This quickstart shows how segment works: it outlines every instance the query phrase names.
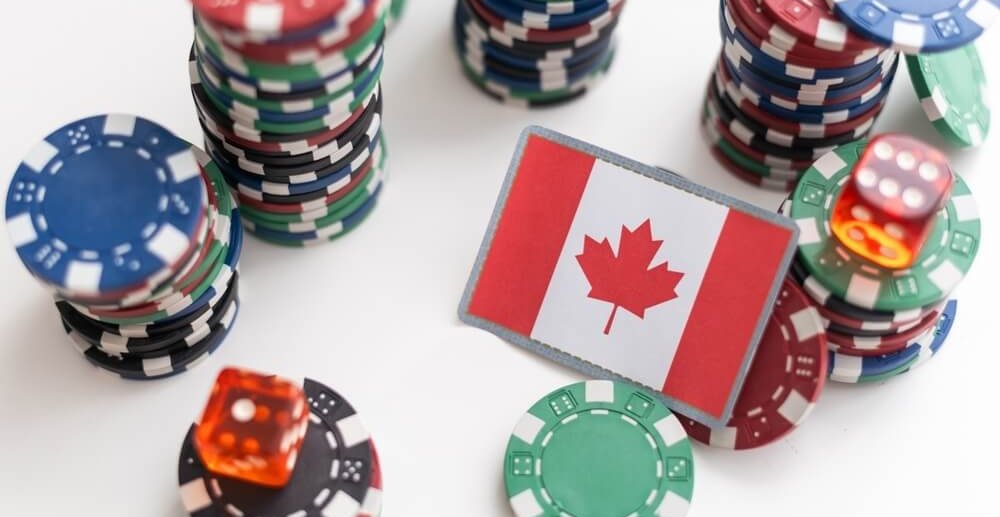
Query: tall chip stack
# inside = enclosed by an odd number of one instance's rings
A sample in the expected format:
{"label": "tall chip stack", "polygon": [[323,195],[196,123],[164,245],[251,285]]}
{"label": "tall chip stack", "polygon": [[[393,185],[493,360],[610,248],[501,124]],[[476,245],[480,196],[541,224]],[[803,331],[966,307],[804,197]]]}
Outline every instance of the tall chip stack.
{"label": "tall chip stack", "polygon": [[578,0],[557,2],[542,0],[457,0],[454,16],[454,42],[464,73],[468,79],[487,95],[501,102],[526,107],[542,107],[558,105],[580,97],[595,86],[609,71],[615,56],[614,32],[626,0]]}
{"label": "tall chip stack", "polygon": [[790,192],[813,161],[838,146],[862,139],[868,134],[881,111],[898,67],[897,53],[860,37],[849,31],[823,2],[791,0],[721,0],[720,5],[719,28],[723,41],[723,50],[708,88],[702,122],[714,156],[731,173],[740,179],[768,189]]}
{"label": "tall chip stack", "polygon": [[897,376],[925,363],[943,347],[956,316],[957,302],[950,297],[971,268],[980,247],[981,231],[977,204],[967,185],[958,174],[952,174],[943,154],[910,137],[884,135],[842,146],[820,158],[806,172],[789,199],[782,205],[781,212],[796,221],[802,232],[790,275],[811,298],[824,322],[829,348],[828,374],[832,381],[847,383],[870,383]]}
{"label": "tall chip stack", "polygon": [[229,185],[238,193],[244,226],[262,240],[290,247],[308,246],[335,240],[359,226],[376,207],[386,175],[386,148],[381,128],[383,44],[391,0],[321,0],[312,2],[248,0],[222,3],[209,0],[194,0],[195,41],[189,60],[191,90],[205,137],[206,148],[219,165]]}
{"label": "tall chip stack", "polygon": [[88,362],[126,379],[147,380],[172,376],[194,367],[219,348],[233,324],[239,307],[238,268],[243,237],[238,208],[217,165],[205,153],[156,124],[136,116],[116,114],[97,116],[75,121],[53,132],[30,151],[14,173],[7,197],[5,218],[12,243],[27,270],[53,293],[64,329]]}

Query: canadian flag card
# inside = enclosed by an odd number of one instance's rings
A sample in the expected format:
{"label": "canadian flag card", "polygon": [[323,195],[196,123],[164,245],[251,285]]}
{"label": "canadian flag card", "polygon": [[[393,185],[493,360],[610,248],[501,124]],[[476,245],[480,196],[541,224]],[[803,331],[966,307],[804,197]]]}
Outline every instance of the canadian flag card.
{"label": "canadian flag card", "polygon": [[543,128],[531,127],[523,132],[460,307],[461,320],[594,377],[620,379],[643,385],[684,414],[714,427],[728,420],[794,251],[799,231],[792,221],[667,173]]}

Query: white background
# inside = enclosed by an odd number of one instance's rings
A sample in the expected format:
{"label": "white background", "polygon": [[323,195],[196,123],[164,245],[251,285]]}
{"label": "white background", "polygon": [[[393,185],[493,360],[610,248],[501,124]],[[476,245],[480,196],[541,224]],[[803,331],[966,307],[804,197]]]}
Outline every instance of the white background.
{"label": "white background", "polygon": [[[729,177],[712,160],[698,130],[698,108],[719,47],[716,1],[637,0],[629,3],[618,31],[622,47],[609,80],[584,99],[554,111],[532,112],[500,106],[473,89],[461,75],[449,42],[451,1],[412,1],[386,52],[385,116],[393,174],[380,208],[358,232],[334,244],[310,250],[282,249],[248,239],[242,266],[243,310],[225,346],[199,369],[169,380],[150,383],[126,382],[100,374],[78,355],[62,332],[50,300],[23,269],[12,249],[1,245],[0,336],[0,515],[182,516],[175,471],[181,438],[201,409],[217,370],[224,365],[240,365],[293,377],[312,376],[343,392],[363,414],[384,457],[386,516],[425,517],[510,516],[502,485],[502,457],[509,433],[519,416],[542,395],[581,376],[458,323],[455,312],[519,132],[528,123],[547,126],[647,163],[668,167],[707,185],[772,208],[781,196],[748,187]],[[995,130],[983,148],[954,154],[954,166],[968,180],[981,203],[985,237],[977,265],[961,289],[957,325],[941,355],[918,371],[881,386],[830,386],[807,423],[787,439],[761,450],[739,453],[696,446],[696,487],[691,516],[758,515],[780,516],[997,515],[996,483],[1000,452],[996,373],[1000,356],[995,330],[998,244],[1000,138]],[[24,152],[51,130],[77,118],[101,112],[131,112],[156,120],[193,142],[200,136],[188,90],[187,57],[191,36],[190,11],[184,0],[11,1],[0,18],[0,168],[5,185]],[[879,130],[905,130],[940,145],[901,70]],[[1000,30],[993,30],[978,43],[988,71],[993,73],[993,98],[1000,98]]]}

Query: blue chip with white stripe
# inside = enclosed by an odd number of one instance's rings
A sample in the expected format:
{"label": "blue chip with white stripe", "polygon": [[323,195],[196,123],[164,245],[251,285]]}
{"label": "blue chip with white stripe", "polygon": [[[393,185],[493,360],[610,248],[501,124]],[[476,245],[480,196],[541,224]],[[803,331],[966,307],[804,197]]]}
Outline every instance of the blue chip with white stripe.
{"label": "blue chip with white stripe", "polygon": [[207,193],[200,166],[190,146],[156,123],[131,115],[111,114],[82,119],[58,129],[33,148],[17,168],[8,191],[5,214],[7,229],[19,256],[32,274],[58,291],[63,297],[88,299],[120,294],[166,281],[189,252],[207,207]]}
{"label": "blue chip with white stripe", "polygon": [[896,49],[907,54],[934,53],[962,47],[974,41],[1000,16],[1000,0],[878,0],[831,0],[831,4],[836,15],[859,34],[882,45]]}

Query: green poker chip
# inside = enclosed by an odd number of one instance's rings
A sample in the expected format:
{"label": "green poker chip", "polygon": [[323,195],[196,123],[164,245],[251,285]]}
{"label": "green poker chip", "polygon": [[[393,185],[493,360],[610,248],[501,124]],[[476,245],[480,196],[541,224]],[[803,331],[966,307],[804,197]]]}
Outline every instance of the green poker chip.
{"label": "green poker chip", "polygon": [[689,439],[678,420],[664,405],[640,388],[620,382],[595,380],[573,384],[550,393],[532,406],[516,425],[506,450],[504,472],[506,490],[515,514],[519,517],[555,517],[570,516],[631,517],[682,516],[687,514],[694,488],[694,466]]}
{"label": "green poker chip", "polygon": [[987,100],[988,96],[986,76],[978,53],[974,43],[964,47],[941,53],[910,55],[906,57],[911,80],[925,113],[939,133],[951,143],[960,147],[971,147],[981,145],[990,131],[991,113]]}
{"label": "green poker chip", "polygon": [[877,311],[906,311],[939,303],[959,284],[971,267],[979,250],[981,226],[977,205],[967,184],[956,174],[950,199],[936,217],[932,231],[913,266],[904,270],[891,270],[874,265],[847,250],[831,232],[829,223],[836,199],[867,145],[866,140],[842,146],[822,157],[806,171],[791,198],[790,213],[801,229],[798,253],[799,259],[813,277],[834,295],[856,306]]}

